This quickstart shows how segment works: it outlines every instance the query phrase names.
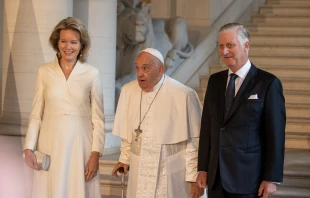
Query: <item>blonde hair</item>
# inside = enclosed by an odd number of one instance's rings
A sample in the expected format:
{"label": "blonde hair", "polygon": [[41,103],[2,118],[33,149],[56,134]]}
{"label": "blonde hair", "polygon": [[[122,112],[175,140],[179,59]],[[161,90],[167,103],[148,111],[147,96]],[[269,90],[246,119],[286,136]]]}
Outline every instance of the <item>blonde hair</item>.
{"label": "blonde hair", "polygon": [[58,42],[60,38],[60,31],[63,30],[73,30],[79,32],[80,36],[81,50],[79,53],[77,58],[82,62],[85,62],[88,55],[88,53],[91,44],[89,35],[82,21],[77,18],[73,17],[67,17],[67,18],[60,21],[54,28],[50,36],[49,41],[54,50],[58,53],[59,53],[58,44]]}

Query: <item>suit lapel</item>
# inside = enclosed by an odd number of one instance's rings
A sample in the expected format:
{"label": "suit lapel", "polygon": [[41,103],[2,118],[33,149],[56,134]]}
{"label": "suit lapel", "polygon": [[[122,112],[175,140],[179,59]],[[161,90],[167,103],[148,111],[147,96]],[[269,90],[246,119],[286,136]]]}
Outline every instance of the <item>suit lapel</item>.
{"label": "suit lapel", "polygon": [[234,100],[230,110],[229,112],[226,120],[224,120],[224,123],[228,122],[227,121],[235,111],[236,109],[245,98],[246,100],[247,95],[248,95],[247,93],[254,84],[256,80],[257,70],[257,69],[252,63],[251,66],[250,70],[247,75],[242,84]]}

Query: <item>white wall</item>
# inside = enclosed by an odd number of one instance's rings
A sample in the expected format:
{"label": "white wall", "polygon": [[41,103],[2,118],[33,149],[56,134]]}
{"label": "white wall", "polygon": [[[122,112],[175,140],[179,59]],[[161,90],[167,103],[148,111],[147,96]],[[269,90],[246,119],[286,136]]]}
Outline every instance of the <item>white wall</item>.
{"label": "white wall", "polygon": [[217,18],[222,14],[233,1],[234,0],[209,0],[210,7],[210,11],[209,22],[211,26]]}
{"label": "white wall", "polygon": [[90,64],[96,67],[100,70],[101,79],[103,88],[105,121],[106,137],[104,154],[107,154],[111,152],[119,151],[119,149],[115,149],[120,146],[120,139],[111,133],[114,120],[115,108],[115,90],[116,56],[116,36],[117,4],[115,0],[75,0],[73,6],[73,15],[83,21],[90,35],[91,41],[91,47],[87,61]]}
{"label": "white wall", "polygon": [[90,35],[91,39],[91,46],[87,62],[92,65],[96,67],[100,70],[102,85],[103,85],[104,103],[104,107],[105,115],[114,115],[115,109],[115,75],[116,53],[116,24],[117,4],[115,0],[75,0],[74,3],[73,15],[77,17],[83,21]]}
{"label": "white wall", "polygon": [[186,19],[188,26],[208,26],[212,24],[224,11],[234,0],[152,0],[152,18],[168,18],[176,16],[180,16]]}
{"label": "white wall", "polygon": [[175,13],[171,13],[170,6],[171,8],[171,4],[173,4],[175,0],[153,0],[152,3],[152,18],[170,18]]}

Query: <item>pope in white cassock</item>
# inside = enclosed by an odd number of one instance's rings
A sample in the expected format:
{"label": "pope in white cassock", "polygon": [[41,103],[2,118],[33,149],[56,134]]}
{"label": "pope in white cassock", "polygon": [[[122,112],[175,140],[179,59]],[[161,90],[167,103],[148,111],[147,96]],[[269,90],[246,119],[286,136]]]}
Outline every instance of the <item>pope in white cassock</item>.
{"label": "pope in white cassock", "polygon": [[117,177],[117,172],[121,166],[126,174],[130,164],[130,175],[128,181],[127,194],[127,198],[150,198],[154,197],[161,198],[172,198],[176,197],[180,198],[191,197],[197,198],[203,194],[203,190],[196,185],[198,148],[201,114],[201,105],[195,91],[164,74],[165,69],[163,57],[159,51],[150,47],[141,51],[138,55],[135,62],[136,68],[137,79],[124,85],[122,89],[117,108],[113,130],[113,134],[121,137],[121,153],[119,161],[113,170],[111,174]]}

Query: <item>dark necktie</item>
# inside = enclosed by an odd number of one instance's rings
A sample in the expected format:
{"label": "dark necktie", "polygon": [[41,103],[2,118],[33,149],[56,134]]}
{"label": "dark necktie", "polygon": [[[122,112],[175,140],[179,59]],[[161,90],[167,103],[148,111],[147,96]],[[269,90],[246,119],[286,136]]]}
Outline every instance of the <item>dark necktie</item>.
{"label": "dark necktie", "polygon": [[224,115],[225,121],[227,117],[232,104],[235,96],[235,79],[239,76],[233,73],[230,74],[230,79],[227,87],[225,99],[225,111]]}

